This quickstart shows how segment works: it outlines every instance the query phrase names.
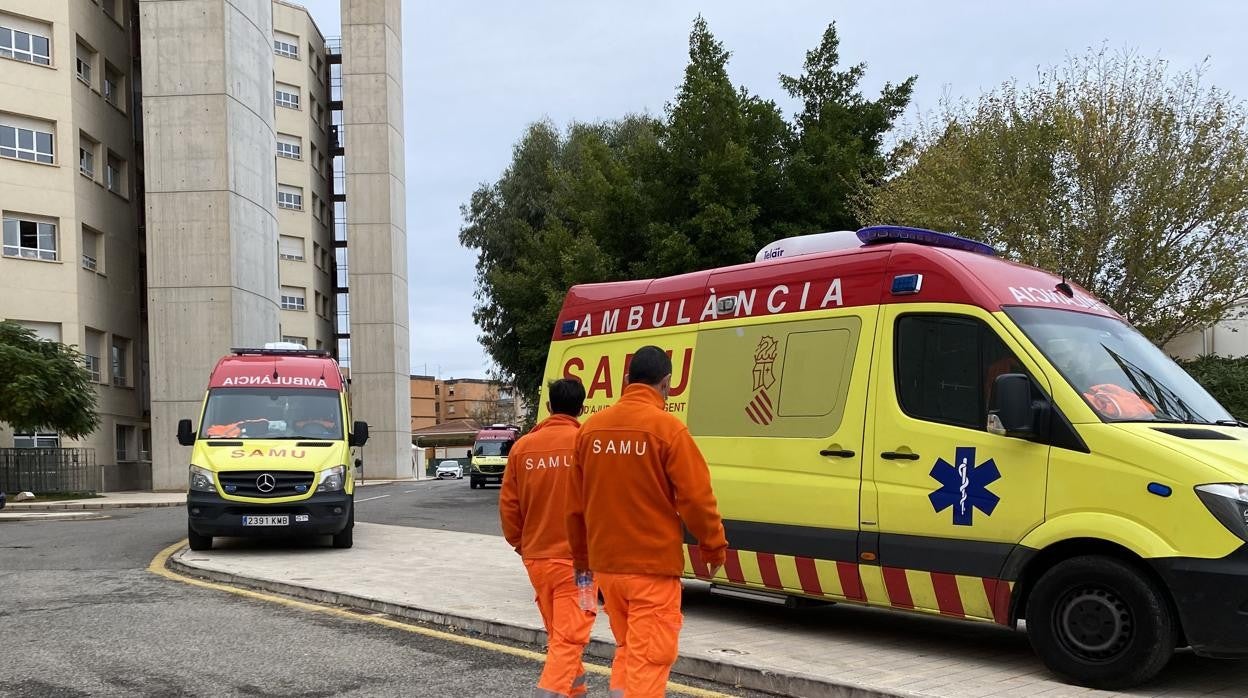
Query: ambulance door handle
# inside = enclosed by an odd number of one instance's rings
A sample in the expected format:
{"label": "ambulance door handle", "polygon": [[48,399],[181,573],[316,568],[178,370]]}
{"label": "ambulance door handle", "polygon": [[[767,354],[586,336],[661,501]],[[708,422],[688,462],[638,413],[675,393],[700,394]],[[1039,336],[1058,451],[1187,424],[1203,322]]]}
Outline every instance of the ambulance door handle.
{"label": "ambulance door handle", "polygon": [[820,451],[820,455],[825,457],[846,458],[852,458],[856,455],[854,451],[841,449],[825,449]]}
{"label": "ambulance door handle", "polygon": [[920,460],[920,454],[910,452],[884,452],[879,455],[880,457],[886,460]]}

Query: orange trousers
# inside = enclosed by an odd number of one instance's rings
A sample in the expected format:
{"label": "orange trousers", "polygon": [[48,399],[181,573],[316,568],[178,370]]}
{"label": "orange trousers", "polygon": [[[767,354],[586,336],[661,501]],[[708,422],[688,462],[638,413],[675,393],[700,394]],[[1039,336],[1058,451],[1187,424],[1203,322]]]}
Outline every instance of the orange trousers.
{"label": "orange trousers", "polygon": [[[545,664],[534,695],[543,698],[559,698],[585,695],[587,688],[582,655],[589,642],[597,612],[582,610],[578,603],[578,591],[575,583],[573,563],[571,559],[534,559],[523,562],[536,593],[535,600],[542,616],[548,639]],[[597,588],[593,592],[596,605]]]}
{"label": "orange trousers", "polygon": [[595,573],[604,597],[605,607],[617,647],[612,664],[610,684],[612,698],[663,698],[670,671],[678,656],[678,640],[683,621],[681,610],[681,583],[679,578],[656,575]]}

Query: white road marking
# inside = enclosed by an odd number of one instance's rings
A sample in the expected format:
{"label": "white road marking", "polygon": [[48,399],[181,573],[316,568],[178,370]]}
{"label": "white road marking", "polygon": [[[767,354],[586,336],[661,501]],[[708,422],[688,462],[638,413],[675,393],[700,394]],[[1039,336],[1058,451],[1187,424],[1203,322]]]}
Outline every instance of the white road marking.
{"label": "white road marking", "polygon": [[418,492],[421,490],[409,490],[404,492],[405,494],[407,493],[411,493]]}
{"label": "white road marking", "polygon": [[391,496],[391,495],[387,494],[358,500],[356,500],[357,503],[374,500]]}

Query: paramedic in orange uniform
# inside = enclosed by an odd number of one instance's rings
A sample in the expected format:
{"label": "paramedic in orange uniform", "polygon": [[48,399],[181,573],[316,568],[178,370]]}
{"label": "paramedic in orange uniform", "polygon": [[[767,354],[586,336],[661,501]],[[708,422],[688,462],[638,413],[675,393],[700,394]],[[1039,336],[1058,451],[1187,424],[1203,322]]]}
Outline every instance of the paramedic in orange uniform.
{"label": "paramedic in orange uniform", "polygon": [[701,557],[714,575],[724,563],[727,541],[710,482],[708,466],[684,424],[665,409],[671,381],[672,361],[663,350],[650,345],[637,351],[628,367],[628,384],[619,402],[589,417],[579,433],[569,484],[568,535],[576,568],[592,570],[605,599],[605,608],[617,646],[610,681],[612,697],[647,698],[663,696],[671,667],[677,658],[679,632],[682,624],[680,579],[684,568],[682,523],[699,542]]}
{"label": "paramedic in orange uniform", "polygon": [[[548,636],[546,662],[534,695],[542,698],[585,695],[587,683],[581,656],[589,640],[596,613],[580,609],[566,525],[567,484],[585,393],[583,386],[576,380],[562,379],[550,383],[548,409],[552,415],[514,444],[510,451],[499,500],[501,524],[506,539],[522,557],[536,594],[536,599]],[[592,589],[595,606],[598,590]]]}

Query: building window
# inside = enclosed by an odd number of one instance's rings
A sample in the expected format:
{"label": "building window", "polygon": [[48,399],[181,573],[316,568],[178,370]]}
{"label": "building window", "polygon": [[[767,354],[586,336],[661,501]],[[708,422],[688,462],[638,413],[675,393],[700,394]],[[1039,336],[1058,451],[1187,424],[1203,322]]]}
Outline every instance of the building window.
{"label": "building window", "polygon": [[104,14],[114,21],[120,24],[121,23],[121,19],[117,11],[117,0],[101,0],[100,4]]}
{"label": "building window", "polygon": [[50,41],[47,37],[0,26],[0,57],[4,57],[46,66],[50,66]]}
{"label": "building window", "polygon": [[110,152],[107,156],[105,175],[105,185],[108,190],[114,193],[124,196],[125,192],[124,170],[125,162],[121,158]]}
{"label": "building window", "polygon": [[76,46],[76,55],[75,59],[76,71],[77,76],[80,81],[89,86],[93,86],[93,73],[96,53],[84,44],[80,42]]}
{"label": "building window", "polygon": [[14,447],[20,449],[43,448],[60,448],[60,439],[59,434],[52,432],[41,432],[37,433],[25,432],[14,433]]}
{"label": "building window", "polygon": [[274,51],[276,55],[297,60],[299,57],[299,52],[297,44],[287,42],[279,39],[275,39],[274,44]]}
{"label": "building window", "polygon": [[304,239],[293,236],[281,235],[279,238],[279,254],[281,259],[291,261],[304,261]]}
{"label": "building window", "polygon": [[292,336],[282,335],[282,342],[297,344],[306,347],[307,345],[307,337]]}
{"label": "building window", "polygon": [[283,135],[279,135],[277,142],[277,156],[298,160],[301,159],[301,140],[296,137]]}
{"label": "building window", "polygon": [[278,191],[278,208],[294,210],[302,210],[303,206],[303,196],[301,188],[291,187],[281,185]]}
{"label": "building window", "polygon": [[84,357],[84,362],[92,381],[96,383],[104,382],[102,370],[101,355],[104,339],[103,333],[87,327],[83,349]]}
{"label": "building window", "polygon": [[3,219],[3,256],[50,261],[57,261],[57,245],[56,224],[49,221],[20,218],[6,214]]}
{"label": "building window", "polygon": [[305,289],[297,287],[285,286],[281,286],[281,292],[280,305],[282,310],[287,310],[302,311],[306,310]]}
{"label": "building window", "polygon": [[112,384],[117,387],[127,387],[129,383],[129,369],[130,353],[129,348],[130,340],[115,335],[112,344]]}
{"label": "building window", "polygon": [[134,460],[134,427],[129,425],[124,425],[118,424],[115,429],[116,460],[119,462],[128,462]]}
{"label": "building window", "polygon": [[455,414],[456,410],[455,405],[454,406],[453,404],[448,406],[448,414]]}
{"label": "building window", "polygon": [[279,84],[275,90],[275,102],[277,106],[293,109],[300,109],[300,97],[299,88],[294,86]]}
{"label": "building window", "polygon": [[102,272],[103,268],[101,257],[103,245],[103,238],[102,234],[84,225],[82,235],[82,265],[84,269],[95,272]]}
{"label": "building window", "polygon": [[54,135],[51,129],[45,131],[34,128],[26,128],[0,123],[0,157],[4,157],[48,164],[54,164]]}
{"label": "building window", "polygon": [[81,174],[93,180],[95,172],[95,158],[96,148],[98,144],[84,135],[80,135],[79,164]]}
{"label": "building window", "polygon": [[121,92],[122,88],[123,76],[119,71],[106,63],[102,91],[104,99],[112,106],[122,109],[124,103]]}

